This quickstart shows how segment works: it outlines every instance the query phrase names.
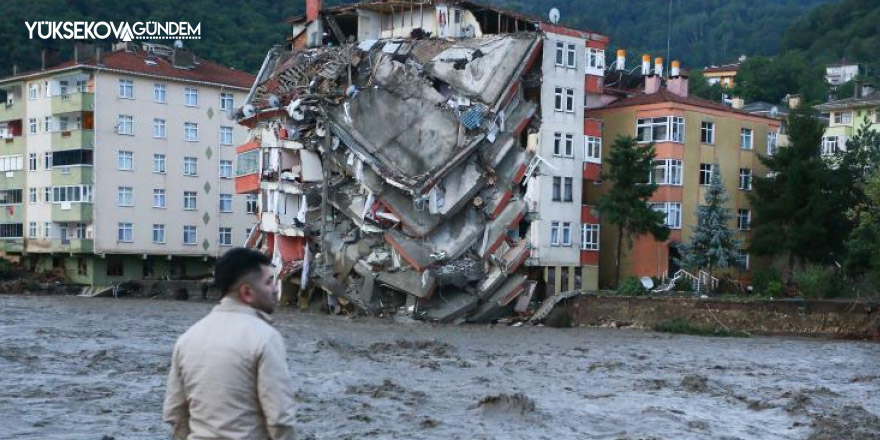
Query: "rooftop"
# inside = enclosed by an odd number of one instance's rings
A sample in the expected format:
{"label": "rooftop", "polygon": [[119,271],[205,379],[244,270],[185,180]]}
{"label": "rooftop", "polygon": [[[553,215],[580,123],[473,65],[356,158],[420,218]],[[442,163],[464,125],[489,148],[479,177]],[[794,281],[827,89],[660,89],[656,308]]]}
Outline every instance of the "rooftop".
{"label": "rooftop", "polygon": [[842,110],[856,108],[880,106],[880,92],[875,92],[865,96],[856,98],[849,98],[830,101],[816,106],[814,108],[820,111],[827,111]]}
{"label": "rooftop", "polygon": [[683,97],[664,88],[657,92],[648,94],[643,93],[627,98],[621,99],[596,110],[600,111],[608,109],[628,107],[642,105],[646,105],[669,102],[699,107],[712,110],[736,114],[745,116],[766,118],[771,120],[773,119],[733,108],[716,102],[694,97]]}
{"label": "rooftop", "polygon": [[73,60],[66,61],[43,70],[34,70],[6,77],[0,79],[0,83],[13,81],[35,76],[40,76],[68,70],[81,69],[93,69],[110,70],[133,74],[207,83],[249,89],[254,82],[255,76],[243,71],[237,70],[212,61],[196,57],[193,68],[176,68],[168,58],[149,53],[139,48],[134,51],[121,50],[101,53],[101,62],[99,66],[96,56],[77,62]]}
{"label": "rooftop", "polygon": [[738,63],[731,63],[733,64],[728,64],[717,66],[713,65],[705,68],[703,73],[705,73],[735,72],[739,70],[740,64]]}

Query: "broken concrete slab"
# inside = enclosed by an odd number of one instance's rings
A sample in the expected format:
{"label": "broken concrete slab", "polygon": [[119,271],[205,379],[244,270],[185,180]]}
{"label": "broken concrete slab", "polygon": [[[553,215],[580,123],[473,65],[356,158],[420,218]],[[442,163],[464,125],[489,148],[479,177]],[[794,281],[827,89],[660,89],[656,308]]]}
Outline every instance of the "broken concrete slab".
{"label": "broken concrete slab", "polygon": [[523,293],[518,297],[516,303],[514,307],[514,312],[519,313],[525,313],[537,288],[537,281],[527,281],[525,284],[525,288]]}
{"label": "broken concrete slab", "polygon": [[487,258],[494,253],[501,245],[507,236],[508,229],[516,229],[519,223],[524,217],[526,206],[525,201],[517,200],[508,204],[499,216],[486,226],[486,230],[480,252],[481,258]]}
{"label": "broken concrete slab", "polygon": [[384,236],[385,240],[392,246],[407,263],[421,273],[436,262],[431,256],[434,251],[430,245],[422,241],[418,241],[407,236],[396,230],[390,230]]}
{"label": "broken concrete slab", "polygon": [[427,238],[434,251],[433,253],[439,256],[438,260],[448,261],[457,259],[482,238],[485,225],[482,218],[477,209],[471,207],[466,209],[448,221],[443,223],[433,232]]}
{"label": "broken concrete slab", "polygon": [[434,321],[442,323],[449,323],[464,317],[478,306],[478,297],[470,293],[463,291],[451,289],[440,289],[429,301],[419,304],[419,309],[424,311],[423,318],[430,321]]}
{"label": "broken concrete slab", "polygon": [[409,295],[426,300],[431,298],[435,291],[436,287],[436,278],[431,270],[420,272],[412,270],[401,270],[393,272],[380,272],[376,277],[376,282],[380,284]]}
{"label": "broken concrete slab", "polygon": [[509,278],[502,286],[477,308],[473,314],[469,317],[469,321],[478,323],[489,322],[501,316],[502,310],[510,305],[512,301],[524,291],[526,278],[524,275],[516,275]]}

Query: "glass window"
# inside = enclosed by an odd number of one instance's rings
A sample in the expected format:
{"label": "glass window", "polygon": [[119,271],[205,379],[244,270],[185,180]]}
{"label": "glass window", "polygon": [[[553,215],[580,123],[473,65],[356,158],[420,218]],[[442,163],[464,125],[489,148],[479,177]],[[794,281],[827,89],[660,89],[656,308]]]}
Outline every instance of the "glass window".
{"label": "glass window", "polygon": [[232,201],[233,197],[232,194],[220,194],[219,201],[219,206],[220,212],[231,213],[232,211]]}
{"label": "glass window", "polygon": [[163,174],[166,172],[166,158],[164,154],[154,154],[153,159],[153,172]]}
{"label": "glass window", "polygon": [[582,224],[581,245],[581,250],[599,250],[600,234],[600,224]]}
{"label": "glass window", "polygon": [[219,178],[232,178],[232,172],[233,166],[231,160],[221,160],[219,166]]}
{"label": "glass window", "polygon": [[190,141],[198,141],[198,123],[185,122],[184,125],[184,136],[185,140]]}
{"label": "glass window", "polygon": [[197,193],[193,191],[184,191],[184,210],[197,210]]}
{"label": "glass window", "polygon": [[602,137],[585,136],[585,144],[584,161],[589,162],[597,163],[601,163],[601,159]]}
{"label": "glass window", "polygon": [[36,134],[38,129],[37,119],[35,118],[29,118],[28,121],[28,126],[29,134]]}
{"label": "glass window", "polygon": [[133,151],[119,151],[117,161],[117,169],[124,171],[133,171]]}
{"label": "glass window", "polygon": [[133,116],[125,115],[118,115],[117,130],[118,134],[127,135],[133,135]]}
{"label": "glass window", "polygon": [[118,187],[118,206],[129,207],[133,206],[133,187]]}
{"label": "glass window", "polygon": [[559,87],[555,87],[554,96],[554,109],[557,111],[564,111],[563,100],[563,88]]}
{"label": "glass window", "polygon": [[165,224],[153,224],[152,235],[152,239],[153,243],[160,244],[165,244]]}
{"label": "glass window", "polygon": [[774,155],[778,147],[778,133],[775,131],[768,132],[767,151],[767,155]]}
{"label": "glass window", "polygon": [[564,185],[563,202],[573,202],[573,177],[564,177]]}
{"label": "glass window", "polygon": [[197,158],[193,157],[184,157],[184,176],[197,176]]}
{"label": "glass window", "polygon": [[555,64],[558,66],[564,66],[564,48],[565,46],[563,42],[556,42],[556,53]]}
{"label": "glass window", "polygon": [[852,124],[852,111],[847,111],[845,112],[834,112],[834,120],[835,124]]}
{"label": "glass window", "polygon": [[258,199],[256,194],[246,194],[246,213],[250,214],[254,214],[258,212]]}
{"label": "glass window", "polygon": [[713,122],[703,121],[701,124],[701,143],[711,145],[715,143],[715,125]]}
{"label": "glass window", "polygon": [[134,99],[133,92],[133,83],[131,80],[127,80],[119,79],[119,97],[129,99]]}
{"label": "glass window", "polygon": [[133,227],[132,223],[124,222],[120,222],[118,225],[118,242],[133,242]]}
{"label": "glass window", "polygon": [[153,100],[158,103],[166,103],[166,86],[163,84],[154,84],[154,95]]}
{"label": "glass window", "polygon": [[552,201],[561,201],[561,184],[562,180],[561,177],[553,177],[552,192]]}
{"label": "glass window", "polygon": [[156,118],[153,122],[153,138],[166,138],[166,123],[165,119],[160,119]]}
{"label": "glass window", "polygon": [[219,230],[218,244],[221,246],[232,246],[232,232],[231,228],[225,227],[221,227]]}
{"label": "glass window", "polygon": [[637,141],[642,142],[661,142],[665,141],[684,142],[684,119],[680,117],[669,116],[667,117],[641,118],[637,120]]}
{"label": "glass window", "polygon": [[550,235],[550,242],[551,246],[559,246],[560,242],[559,241],[559,222],[555,221],[551,222]]}
{"label": "glass window", "polygon": [[196,88],[188,87],[185,90],[185,105],[192,107],[198,106],[198,91]]}
{"label": "glass window", "polygon": [[233,141],[233,127],[221,126],[220,129],[220,141],[219,141],[221,145],[232,145]]}
{"label": "glass window", "polygon": [[233,94],[224,92],[220,94],[220,105],[221,111],[232,112],[233,108]]}
{"label": "glass window", "polygon": [[571,222],[562,222],[562,246],[571,246]]}
{"label": "glass window", "polygon": [[744,190],[752,190],[752,170],[748,168],[740,168],[739,173],[739,189]]}
{"label": "glass window", "polygon": [[739,209],[737,217],[737,228],[742,231],[749,230],[750,228],[751,214],[750,210],[744,209]]}
{"label": "glass window", "polygon": [[183,228],[183,243],[186,245],[195,245],[197,238],[197,231],[196,226],[192,225],[184,225]]}
{"label": "glass window", "polygon": [[166,208],[166,189],[153,189],[153,208]]}
{"label": "glass window", "polygon": [[702,163],[700,166],[700,170],[699,185],[708,185],[711,183],[712,171],[713,164],[709,164]]}
{"label": "glass window", "polygon": [[572,68],[577,68],[577,45],[569,43],[567,46],[567,67]]}
{"label": "glass window", "polygon": [[653,210],[666,214],[666,218],[665,225],[671,229],[681,229],[682,216],[681,203],[667,202],[663,202],[659,203],[651,203],[650,205]]}
{"label": "glass window", "polygon": [[741,148],[744,149],[751,150],[753,147],[753,130],[748,128],[741,128]]}

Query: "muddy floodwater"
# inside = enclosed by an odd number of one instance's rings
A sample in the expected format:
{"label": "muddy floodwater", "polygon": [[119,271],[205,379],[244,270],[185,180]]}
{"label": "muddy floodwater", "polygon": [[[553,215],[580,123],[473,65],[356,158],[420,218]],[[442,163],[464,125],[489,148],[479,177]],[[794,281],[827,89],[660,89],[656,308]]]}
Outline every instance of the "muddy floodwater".
{"label": "muddy floodwater", "polygon": [[[710,338],[668,335],[638,330],[487,326],[435,326],[422,323],[319,315],[282,310],[275,318],[287,345],[291,379],[296,395],[299,438],[577,439],[880,439],[880,343],[788,338]],[[0,296],[0,439],[168,439],[171,435],[159,417],[172,347],[178,335],[210,310],[210,303],[53,297]]]}

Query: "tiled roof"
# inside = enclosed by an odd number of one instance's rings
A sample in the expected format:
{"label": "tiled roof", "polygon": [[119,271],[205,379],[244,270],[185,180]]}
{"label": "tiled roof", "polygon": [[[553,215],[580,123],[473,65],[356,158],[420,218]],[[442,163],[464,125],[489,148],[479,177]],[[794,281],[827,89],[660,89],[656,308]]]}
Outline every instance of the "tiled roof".
{"label": "tiled roof", "polygon": [[876,92],[865,96],[857,98],[849,98],[831,101],[813,107],[817,110],[822,111],[844,110],[846,109],[877,106],[880,106],[880,92]]}
{"label": "tiled roof", "polygon": [[[218,84],[249,89],[255,81],[255,76],[243,71],[233,69],[209,60],[197,58],[198,64],[192,69],[183,69],[174,67],[169,60],[159,56],[149,55],[141,50],[134,52],[121,50],[101,54],[101,68],[117,70],[139,74]],[[37,70],[26,72],[0,79],[1,82],[36,74],[46,74],[72,68],[81,68],[94,69],[98,67],[95,57],[78,63],[70,60],[43,70]]]}
{"label": "tiled roof", "polygon": [[603,107],[596,109],[597,112],[605,109],[620,108],[633,106],[655,104],[659,103],[670,102],[699,107],[719,111],[754,117],[764,117],[730,107],[716,102],[694,97],[683,97],[671,92],[664,88],[655,93],[647,94],[643,93],[616,101]]}
{"label": "tiled roof", "polygon": [[731,71],[735,72],[739,70],[740,64],[736,63],[734,64],[729,64],[718,66],[712,66],[706,67],[703,71],[704,73],[719,72],[727,72]]}

